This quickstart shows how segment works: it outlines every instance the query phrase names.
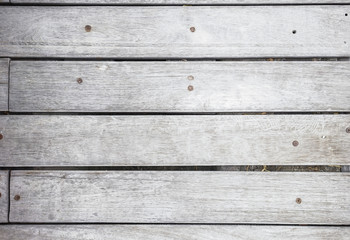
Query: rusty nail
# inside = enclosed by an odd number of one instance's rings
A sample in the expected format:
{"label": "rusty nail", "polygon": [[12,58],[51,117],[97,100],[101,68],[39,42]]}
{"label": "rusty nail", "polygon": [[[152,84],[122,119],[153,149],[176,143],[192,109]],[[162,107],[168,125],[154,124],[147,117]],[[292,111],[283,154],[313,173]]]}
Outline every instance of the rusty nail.
{"label": "rusty nail", "polygon": [[80,85],[83,81],[82,78],[78,78],[77,81]]}
{"label": "rusty nail", "polygon": [[[350,133],[350,127],[349,127],[347,128],[346,129],[346,133]],[[0,137],[0,139],[1,139],[1,138]]]}
{"label": "rusty nail", "polygon": [[0,140],[2,140],[3,139],[3,135],[1,133],[0,135]]}
{"label": "rusty nail", "polygon": [[295,140],[292,142],[292,144],[295,148],[296,147],[299,145],[299,142]]}
{"label": "rusty nail", "polygon": [[190,80],[194,80],[194,77],[191,75],[187,77],[189,81]]}
{"label": "rusty nail", "polygon": [[85,27],[85,31],[88,32],[90,32],[92,28],[90,25],[86,25]]}
{"label": "rusty nail", "polygon": [[19,199],[20,201],[20,196],[19,195],[15,195],[14,198],[14,200],[18,201]]}
{"label": "rusty nail", "polygon": [[192,85],[189,85],[188,88],[189,91],[193,91],[193,89],[194,89]]}
{"label": "rusty nail", "polygon": [[297,204],[301,204],[302,201],[301,198],[297,198],[296,201]]}
{"label": "rusty nail", "polygon": [[190,31],[193,32],[195,32],[196,28],[195,30],[195,27],[190,27]]}

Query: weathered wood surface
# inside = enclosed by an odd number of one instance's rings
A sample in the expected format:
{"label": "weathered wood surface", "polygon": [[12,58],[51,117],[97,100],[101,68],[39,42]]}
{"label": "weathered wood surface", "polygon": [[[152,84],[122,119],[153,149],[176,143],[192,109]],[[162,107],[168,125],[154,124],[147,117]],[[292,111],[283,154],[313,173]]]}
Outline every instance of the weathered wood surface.
{"label": "weathered wood surface", "polygon": [[[0,171],[0,223],[3,223],[8,222],[8,187],[9,189],[8,182],[8,171]],[[0,240],[2,237],[2,232],[0,229]]]}
{"label": "weathered wood surface", "polygon": [[120,239],[127,240],[225,240],[229,239],[242,240],[252,239],[269,240],[279,240],[283,239],[290,240],[298,240],[302,239],[315,240],[348,240],[350,233],[350,227],[336,227],[282,226],[253,226],[243,225],[239,226],[235,225],[138,225],[99,225],[6,225],[0,226],[1,239],[4,240],[68,240],[101,240],[99,239],[110,240]]}
{"label": "weathered wood surface", "polygon": [[11,1],[8,0],[0,0],[0,4],[7,4]]}
{"label": "weathered wood surface", "polygon": [[350,173],[323,173],[273,172],[269,173],[257,172],[242,172],[140,171],[102,171],[98,172],[92,171],[13,171],[11,175],[11,187],[10,222],[54,222],[58,223],[91,222],[136,223],[256,223],[291,224],[341,224],[346,225],[350,223],[350,187],[349,183]]}
{"label": "weathered wood surface", "polygon": [[[350,111],[350,62],[190,62],[85,62],[67,61],[11,61],[10,110],[18,112],[45,112],[49,111],[66,112],[196,112],[271,111]],[[78,79],[83,80],[78,84]]]}
{"label": "weathered wood surface", "polygon": [[[140,166],[173,165],[322,165],[349,165],[350,134],[345,131],[350,125],[350,115],[344,115],[202,115],[196,116],[190,115],[180,116],[172,115],[164,116],[160,115],[150,116],[77,116],[13,115],[11,116],[0,116],[0,129],[3,133],[4,138],[0,142],[0,165],[7,166],[105,166],[136,165]],[[298,146],[293,146],[294,141],[298,142]]]}
{"label": "weathered wood surface", "polygon": [[70,4],[77,4],[84,5],[82,4],[111,5],[132,5],[136,4],[141,5],[150,5],[154,4],[156,5],[160,4],[165,5],[179,4],[184,5],[190,5],[223,4],[278,4],[318,4],[316,3],[325,4],[350,3],[350,0],[11,0],[11,3],[15,4],[18,3],[26,3],[57,4],[61,5]]}
{"label": "weathered wood surface", "polygon": [[8,111],[8,89],[9,63],[9,59],[0,59],[0,111]]}
{"label": "weathered wood surface", "polygon": [[209,6],[187,7],[178,6],[158,7],[71,7],[5,6],[0,8],[0,56],[12,57],[99,58],[221,58],[244,57],[295,57],[326,56],[341,57],[350,56],[350,17],[345,15],[349,12],[349,6],[343,5],[290,6]]}

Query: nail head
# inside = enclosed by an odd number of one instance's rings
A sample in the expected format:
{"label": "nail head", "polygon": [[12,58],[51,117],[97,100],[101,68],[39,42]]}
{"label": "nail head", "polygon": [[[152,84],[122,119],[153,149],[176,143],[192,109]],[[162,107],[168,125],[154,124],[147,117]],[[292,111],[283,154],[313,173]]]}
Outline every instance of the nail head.
{"label": "nail head", "polygon": [[78,78],[77,81],[80,85],[83,81],[82,78]]}
{"label": "nail head", "polygon": [[189,85],[188,88],[189,91],[193,91],[193,89],[194,89],[192,85]]}
{"label": "nail head", "polygon": [[1,133],[0,135],[0,140],[2,140],[3,139],[3,135]]}
{"label": "nail head", "polygon": [[299,142],[295,140],[292,142],[292,144],[295,148],[296,147],[299,145]]}
{"label": "nail head", "polygon": [[350,127],[349,127],[347,128],[346,129],[346,133],[350,133]]}
{"label": "nail head", "polygon": [[20,196],[19,195],[15,195],[14,198],[14,200],[18,201],[19,199],[20,201]]}
{"label": "nail head", "polygon": [[301,204],[302,201],[301,198],[297,198],[296,201],[297,204]]}
{"label": "nail head", "polygon": [[196,28],[195,30],[195,27],[190,27],[190,31],[193,32],[195,32]]}
{"label": "nail head", "polygon": [[194,80],[194,76],[190,75],[189,77],[188,75],[188,80]]}
{"label": "nail head", "polygon": [[86,25],[85,27],[85,31],[88,32],[90,32],[92,28],[90,25]]}

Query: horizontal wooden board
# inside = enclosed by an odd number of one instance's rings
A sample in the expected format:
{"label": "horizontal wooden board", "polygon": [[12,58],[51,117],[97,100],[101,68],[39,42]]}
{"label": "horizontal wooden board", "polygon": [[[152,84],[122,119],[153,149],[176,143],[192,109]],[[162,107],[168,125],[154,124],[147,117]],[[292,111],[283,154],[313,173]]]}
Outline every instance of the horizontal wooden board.
{"label": "horizontal wooden board", "polygon": [[0,111],[8,111],[8,87],[9,68],[9,59],[0,59]]}
{"label": "horizontal wooden board", "polygon": [[2,240],[48,240],[95,240],[99,239],[110,240],[120,239],[127,240],[181,240],[185,239],[190,240],[225,240],[229,239],[242,240],[252,239],[269,240],[279,240],[283,239],[290,240],[304,239],[313,240],[348,240],[350,229],[349,227],[323,227],[319,226],[315,227],[303,226],[274,226],[222,225],[109,225],[99,225],[4,225],[0,226],[0,231],[2,234]]}
{"label": "horizontal wooden board", "polygon": [[89,6],[82,7],[14,6],[5,6],[0,9],[0,56],[11,57],[99,58],[222,58],[247,57],[299,57],[322,56],[345,57],[350,56],[350,17],[345,15],[349,14],[350,7],[346,5],[335,5],[291,6],[208,6],[187,7],[177,6],[137,7]]}
{"label": "horizontal wooden board", "polygon": [[118,166],[217,165],[348,165],[350,150],[350,134],[345,131],[350,125],[350,115],[203,115],[195,116],[191,115],[120,116],[87,116],[27,115],[13,115],[9,116],[0,116],[0,129],[3,133],[4,138],[0,142],[0,165],[7,166]]}
{"label": "horizontal wooden board", "polygon": [[[8,181],[8,171],[0,171],[0,223],[4,223],[8,222],[8,188],[9,190]],[[1,239],[3,235],[1,229],[0,232],[0,239]]]}
{"label": "horizontal wooden board", "polygon": [[350,223],[350,187],[349,183],[350,173],[341,173],[259,172],[244,172],[156,171],[112,171],[106,172],[82,171],[13,171],[11,175],[11,187],[10,222],[54,222],[58,223],[83,222],[144,223],[256,223],[301,224],[341,224],[345,225]]}
{"label": "horizontal wooden board", "polygon": [[98,62],[56,61],[11,61],[10,111],[18,112],[118,112],[196,112],[271,111],[350,111],[350,62],[215,62]]}
{"label": "horizontal wooden board", "polygon": [[[350,0],[11,0],[11,3],[15,4],[20,3],[51,4],[60,5],[75,4],[84,5],[82,4],[110,5],[159,5],[157,4],[166,5],[180,4],[186,5],[190,5],[223,4],[283,4],[329,4],[346,3],[350,3]],[[1,2],[6,0],[0,0]]]}

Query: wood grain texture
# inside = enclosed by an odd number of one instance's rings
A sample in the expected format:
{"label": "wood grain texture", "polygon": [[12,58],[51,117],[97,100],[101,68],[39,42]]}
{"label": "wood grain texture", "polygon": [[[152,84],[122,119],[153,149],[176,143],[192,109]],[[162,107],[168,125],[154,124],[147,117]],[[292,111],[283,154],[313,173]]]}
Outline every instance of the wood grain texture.
{"label": "wood grain texture", "polygon": [[[350,56],[350,17],[345,15],[349,13],[350,7],[346,5],[312,6],[290,6],[209,6],[185,7],[180,6],[156,7],[101,7],[95,6],[89,7],[5,6],[0,9],[0,56],[11,57],[102,58],[210,58],[258,57],[299,57],[322,56],[345,57]],[[191,26],[195,28],[194,32],[190,31]]]}
{"label": "wood grain texture", "polygon": [[[8,184],[8,180],[9,176],[8,175],[8,171],[1,171],[0,169],[0,223],[4,223],[8,222],[8,191],[9,187]],[[0,239],[2,238],[2,234],[0,229]]]}
{"label": "wood grain texture", "polygon": [[0,111],[8,111],[8,91],[9,63],[9,59],[0,59]]}
{"label": "wood grain texture", "polygon": [[[11,61],[10,111],[21,112],[158,112],[199,112],[270,111],[274,112],[299,111],[350,111],[350,62],[191,62],[102,62],[52,61]],[[77,82],[78,77],[82,79],[82,84]],[[193,90],[189,92],[188,87],[193,85]]]}
{"label": "wood grain texture", "polygon": [[1,239],[4,240],[68,240],[113,240],[117,239],[130,240],[181,240],[185,239],[190,240],[225,240],[229,239],[242,240],[251,240],[255,239],[266,240],[279,240],[283,239],[290,240],[298,240],[302,239],[315,240],[348,240],[350,229],[349,227],[336,227],[282,226],[252,226],[244,225],[240,226],[234,225],[160,225],[99,225],[4,225],[0,226]]}
{"label": "wood grain texture", "polygon": [[[37,3],[46,4],[64,5],[71,4],[77,4],[82,5],[86,4],[107,5],[135,5],[133,4],[142,5],[159,5],[157,4],[166,5],[180,4],[187,5],[226,4],[224,5],[231,4],[318,4],[316,3],[325,4],[350,3],[350,0],[11,0],[11,4],[24,3],[32,3],[39,4]],[[1,2],[6,0],[0,0]]]}
{"label": "wood grain texture", "polygon": [[[5,137],[0,143],[0,165],[7,166],[126,166],[221,165],[349,165],[350,135],[345,129],[350,126],[350,115],[234,115],[164,116],[160,115],[150,116],[60,116],[54,115],[48,116],[40,115],[28,116],[24,115],[16,116],[0,116],[0,129]],[[296,147],[292,145],[293,140],[300,144]]]}
{"label": "wood grain texture", "polygon": [[[350,223],[350,187],[349,183],[350,173],[324,173],[272,172],[268,173],[258,172],[232,172],[150,171],[99,171],[72,172],[66,171],[13,171],[11,175],[11,200],[16,195],[21,196],[19,201],[11,201],[10,222],[54,222],[58,223],[85,222],[142,223],[255,223],[300,224],[325,224],[330,225],[341,224],[346,225]],[[297,197],[301,199],[300,205],[296,201]]]}

